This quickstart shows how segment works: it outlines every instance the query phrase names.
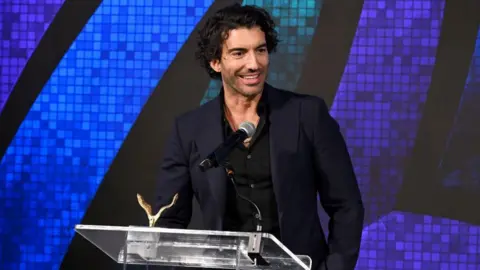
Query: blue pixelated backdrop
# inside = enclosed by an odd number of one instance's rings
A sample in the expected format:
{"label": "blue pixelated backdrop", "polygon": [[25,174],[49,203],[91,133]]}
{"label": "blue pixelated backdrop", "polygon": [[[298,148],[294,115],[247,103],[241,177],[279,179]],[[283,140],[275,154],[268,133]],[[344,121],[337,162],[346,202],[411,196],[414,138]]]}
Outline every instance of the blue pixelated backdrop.
{"label": "blue pixelated backdrop", "polygon": [[[0,165],[0,269],[58,269],[74,234],[74,225],[80,223],[99,186],[146,102],[197,24],[214,1],[206,0],[156,1],[152,0],[132,1],[106,0],[99,5],[68,50],[32,105],[3,156]],[[445,0],[365,0],[346,64],[331,109],[331,114],[338,120],[348,145],[365,203],[367,217],[357,269],[480,269],[480,226],[451,218],[403,211],[395,209],[396,198],[402,186],[404,169],[413,148],[432,80],[445,9]],[[294,92],[301,73],[322,71],[303,69],[318,22],[324,11],[324,0],[275,1],[247,0],[242,4],[255,4],[263,7],[273,15],[282,41],[276,53],[272,55],[269,83]],[[462,98],[440,168],[444,187],[461,187],[480,190],[480,128],[475,124],[480,96],[480,35],[479,31],[463,89],[452,89],[462,92]],[[0,112],[31,52],[64,1],[14,1],[0,4],[2,38]],[[215,97],[220,87],[219,81],[211,81],[199,105]]]}
{"label": "blue pixelated backdrop", "polygon": [[1,259],[4,269],[24,269],[57,268],[74,233],[73,226],[80,222],[103,177],[144,104],[183,43],[212,1],[183,1],[183,5],[174,1],[103,1],[69,49],[30,110],[0,164],[0,176],[4,187],[0,196],[2,247],[14,247],[2,250]]}

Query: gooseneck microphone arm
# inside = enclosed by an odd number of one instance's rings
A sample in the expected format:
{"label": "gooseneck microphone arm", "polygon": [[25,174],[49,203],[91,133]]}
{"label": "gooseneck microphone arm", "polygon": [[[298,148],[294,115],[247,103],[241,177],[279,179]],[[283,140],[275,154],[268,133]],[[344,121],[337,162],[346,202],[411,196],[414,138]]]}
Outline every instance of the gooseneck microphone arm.
{"label": "gooseneck microphone arm", "polygon": [[214,151],[207,156],[204,160],[200,162],[199,167],[202,172],[206,171],[213,168],[217,168],[220,164],[226,160],[229,154],[238,144],[243,142],[246,138],[252,137],[255,132],[255,127],[252,123],[248,122],[242,122],[239,127],[237,131],[233,132],[231,135],[226,138],[224,142],[217,147]]}
{"label": "gooseneck microphone arm", "polygon": [[219,167],[220,166],[225,169],[228,177],[231,181],[238,197],[248,202],[255,207],[258,215],[255,215],[256,223],[256,232],[250,233],[247,253],[249,257],[255,265],[268,265],[268,262],[263,258],[261,254],[263,246],[262,241],[262,215],[258,206],[251,200],[239,193],[237,187],[234,175],[235,175],[233,168],[227,161],[228,156],[233,149],[240,143],[242,143],[246,139],[253,136],[255,132],[255,126],[249,122],[242,122],[239,127],[238,130],[233,133],[219,146],[203,160],[198,165],[201,171],[204,172],[210,169]]}
{"label": "gooseneck microphone arm", "polygon": [[230,136],[218,147],[202,161],[199,165],[201,171],[206,171],[209,169],[218,167],[222,162],[224,162],[228,155],[233,149],[236,145],[242,142],[249,136],[244,130],[240,129],[234,133]]}
{"label": "gooseneck microphone arm", "polygon": [[242,199],[248,202],[255,207],[257,214],[255,215],[256,225],[256,232],[251,234],[249,238],[247,250],[247,254],[254,264],[255,265],[270,265],[261,254],[263,249],[262,236],[262,215],[260,210],[258,206],[251,200],[239,193],[237,188],[236,183],[234,176],[235,175],[234,171],[232,167],[228,162],[225,162],[220,165],[225,168],[227,175],[231,181],[235,190],[237,196]]}
{"label": "gooseneck microphone arm", "polygon": [[237,188],[236,183],[234,176],[235,174],[233,169],[229,163],[225,163],[223,164],[222,164],[226,171],[227,175],[232,183],[237,196],[242,199],[250,203],[256,209],[257,215],[255,215],[256,223],[256,231],[261,233],[262,229],[262,215],[260,210],[258,206],[251,200],[239,193]]}

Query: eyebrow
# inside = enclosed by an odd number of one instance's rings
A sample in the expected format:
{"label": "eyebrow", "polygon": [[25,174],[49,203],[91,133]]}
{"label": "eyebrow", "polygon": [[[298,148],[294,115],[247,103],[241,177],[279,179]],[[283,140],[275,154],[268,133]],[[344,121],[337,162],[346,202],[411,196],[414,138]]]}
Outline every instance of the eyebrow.
{"label": "eyebrow", "polygon": [[[229,53],[235,51],[247,51],[247,49],[239,47],[237,48],[233,48],[228,50]],[[263,48],[261,47],[266,47],[267,45],[268,44],[264,43],[260,45],[255,48],[256,49]]]}

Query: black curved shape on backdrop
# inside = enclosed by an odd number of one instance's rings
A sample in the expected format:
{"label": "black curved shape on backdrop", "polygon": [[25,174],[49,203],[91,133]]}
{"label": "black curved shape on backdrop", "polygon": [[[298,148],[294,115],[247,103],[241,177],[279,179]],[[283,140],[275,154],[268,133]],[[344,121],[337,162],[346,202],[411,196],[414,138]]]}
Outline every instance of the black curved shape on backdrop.
{"label": "black curved shape on backdrop", "polygon": [[[240,1],[222,0],[213,3],[178,53],[166,72],[161,79],[135,122],[98,189],[83,217],[82,224],[108,225],[127,226],[132,225],[143,226],[147,225],[146,215],[137,202],[136,193],[142,194],[148,202],[153,203],[155,182],[159,167],[165,141],[170,133],[174,118],[181,113],[199,106],[201,101],[210,82],[208,75],[195,60],[194,53],[196,49],[196,32],[200,25],[204,24],[207,17],[211,16],[214,12],[223,7]],[[61,269],[114,269],[119,265],[76,233],[61,264]],[[192,222],[197,219],[193,217]]]}
{"label": "black curved shape on backdrop", "polygon": [[363,7],[364,0],[325,0],[323,2],[315,33],[302,69],[302,74],[297,85],[296,92],[318,96],[324,98],[329,108],[332,105],[346,65],[349,57],[351,46],[353,42]]}
{"label": "black curved shape on backdrop", "polygon": [[85,25],[100,4],[102,0],[92,0],[88,1],[80,0],[70,0],[64,2],[27,63],[12,91],[0,115],[0,160],[2,159],[7,149],[38,96],[61,60]]}
{"label": "black curved shape on backdrop", "polygon": [[[322,97],[330,108],[333,103],[335,97],[347,63],[362,11],[364,0],[327,0],[322,1],[320,13],[314,35],[305,59],[302,69],[302,73],[297,84],[296,92],[306,94]],[[323,229],[327,233],[329,217],[318,203],[319,215]]]}
{"label": "black curved shape on backdrop", "polygon": [[412,154],[405,171],[403,185],[399,193],[396,209],[406,211],[450,218],[465,221],[474,224],[480,224],[480,212],[472,210],[476,206],[480,205],[480,193],[460,188],[447,188],[442,185],[441,174],[439,169],[455,119],[462,96],[476,42],[480,18],[480,2],[476,0],[457,0],[455,1],[446,1],[444,16],[431,83]]}

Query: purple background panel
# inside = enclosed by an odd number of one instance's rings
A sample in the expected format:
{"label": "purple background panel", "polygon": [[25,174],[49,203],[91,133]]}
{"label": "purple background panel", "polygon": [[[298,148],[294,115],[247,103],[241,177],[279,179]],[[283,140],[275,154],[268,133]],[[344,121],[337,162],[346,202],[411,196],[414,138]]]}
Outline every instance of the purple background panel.
{"label": "purple background panel", "polygon": [[348,145],[360,184],[366,208],[366,225],[389,213],[393,207],[397,193],[401,185],[405,159],[412,148],[428,91],[435,62],[436,49],[439,37],[444,5],[444,0],[420,0],[416,1],[392,0],[383,1],[375,0],[366,0],[364,6],[351,50],[349,59],[331,110],[332,114],[339,122]]}
{"label": "purple background panel", "polygon": [[360,256],[356,270],[393,269],[456,269],[475,270],[480,268],[480,227],[450,219],[395,211],[382,218],[364,229]]}
{"label": "purple background panel", "polygon": [[0,2],[0,33],[1,33],[0,46],[0,114],[16,82],[30,57],[64,1],[65,0],[10,0]]}

